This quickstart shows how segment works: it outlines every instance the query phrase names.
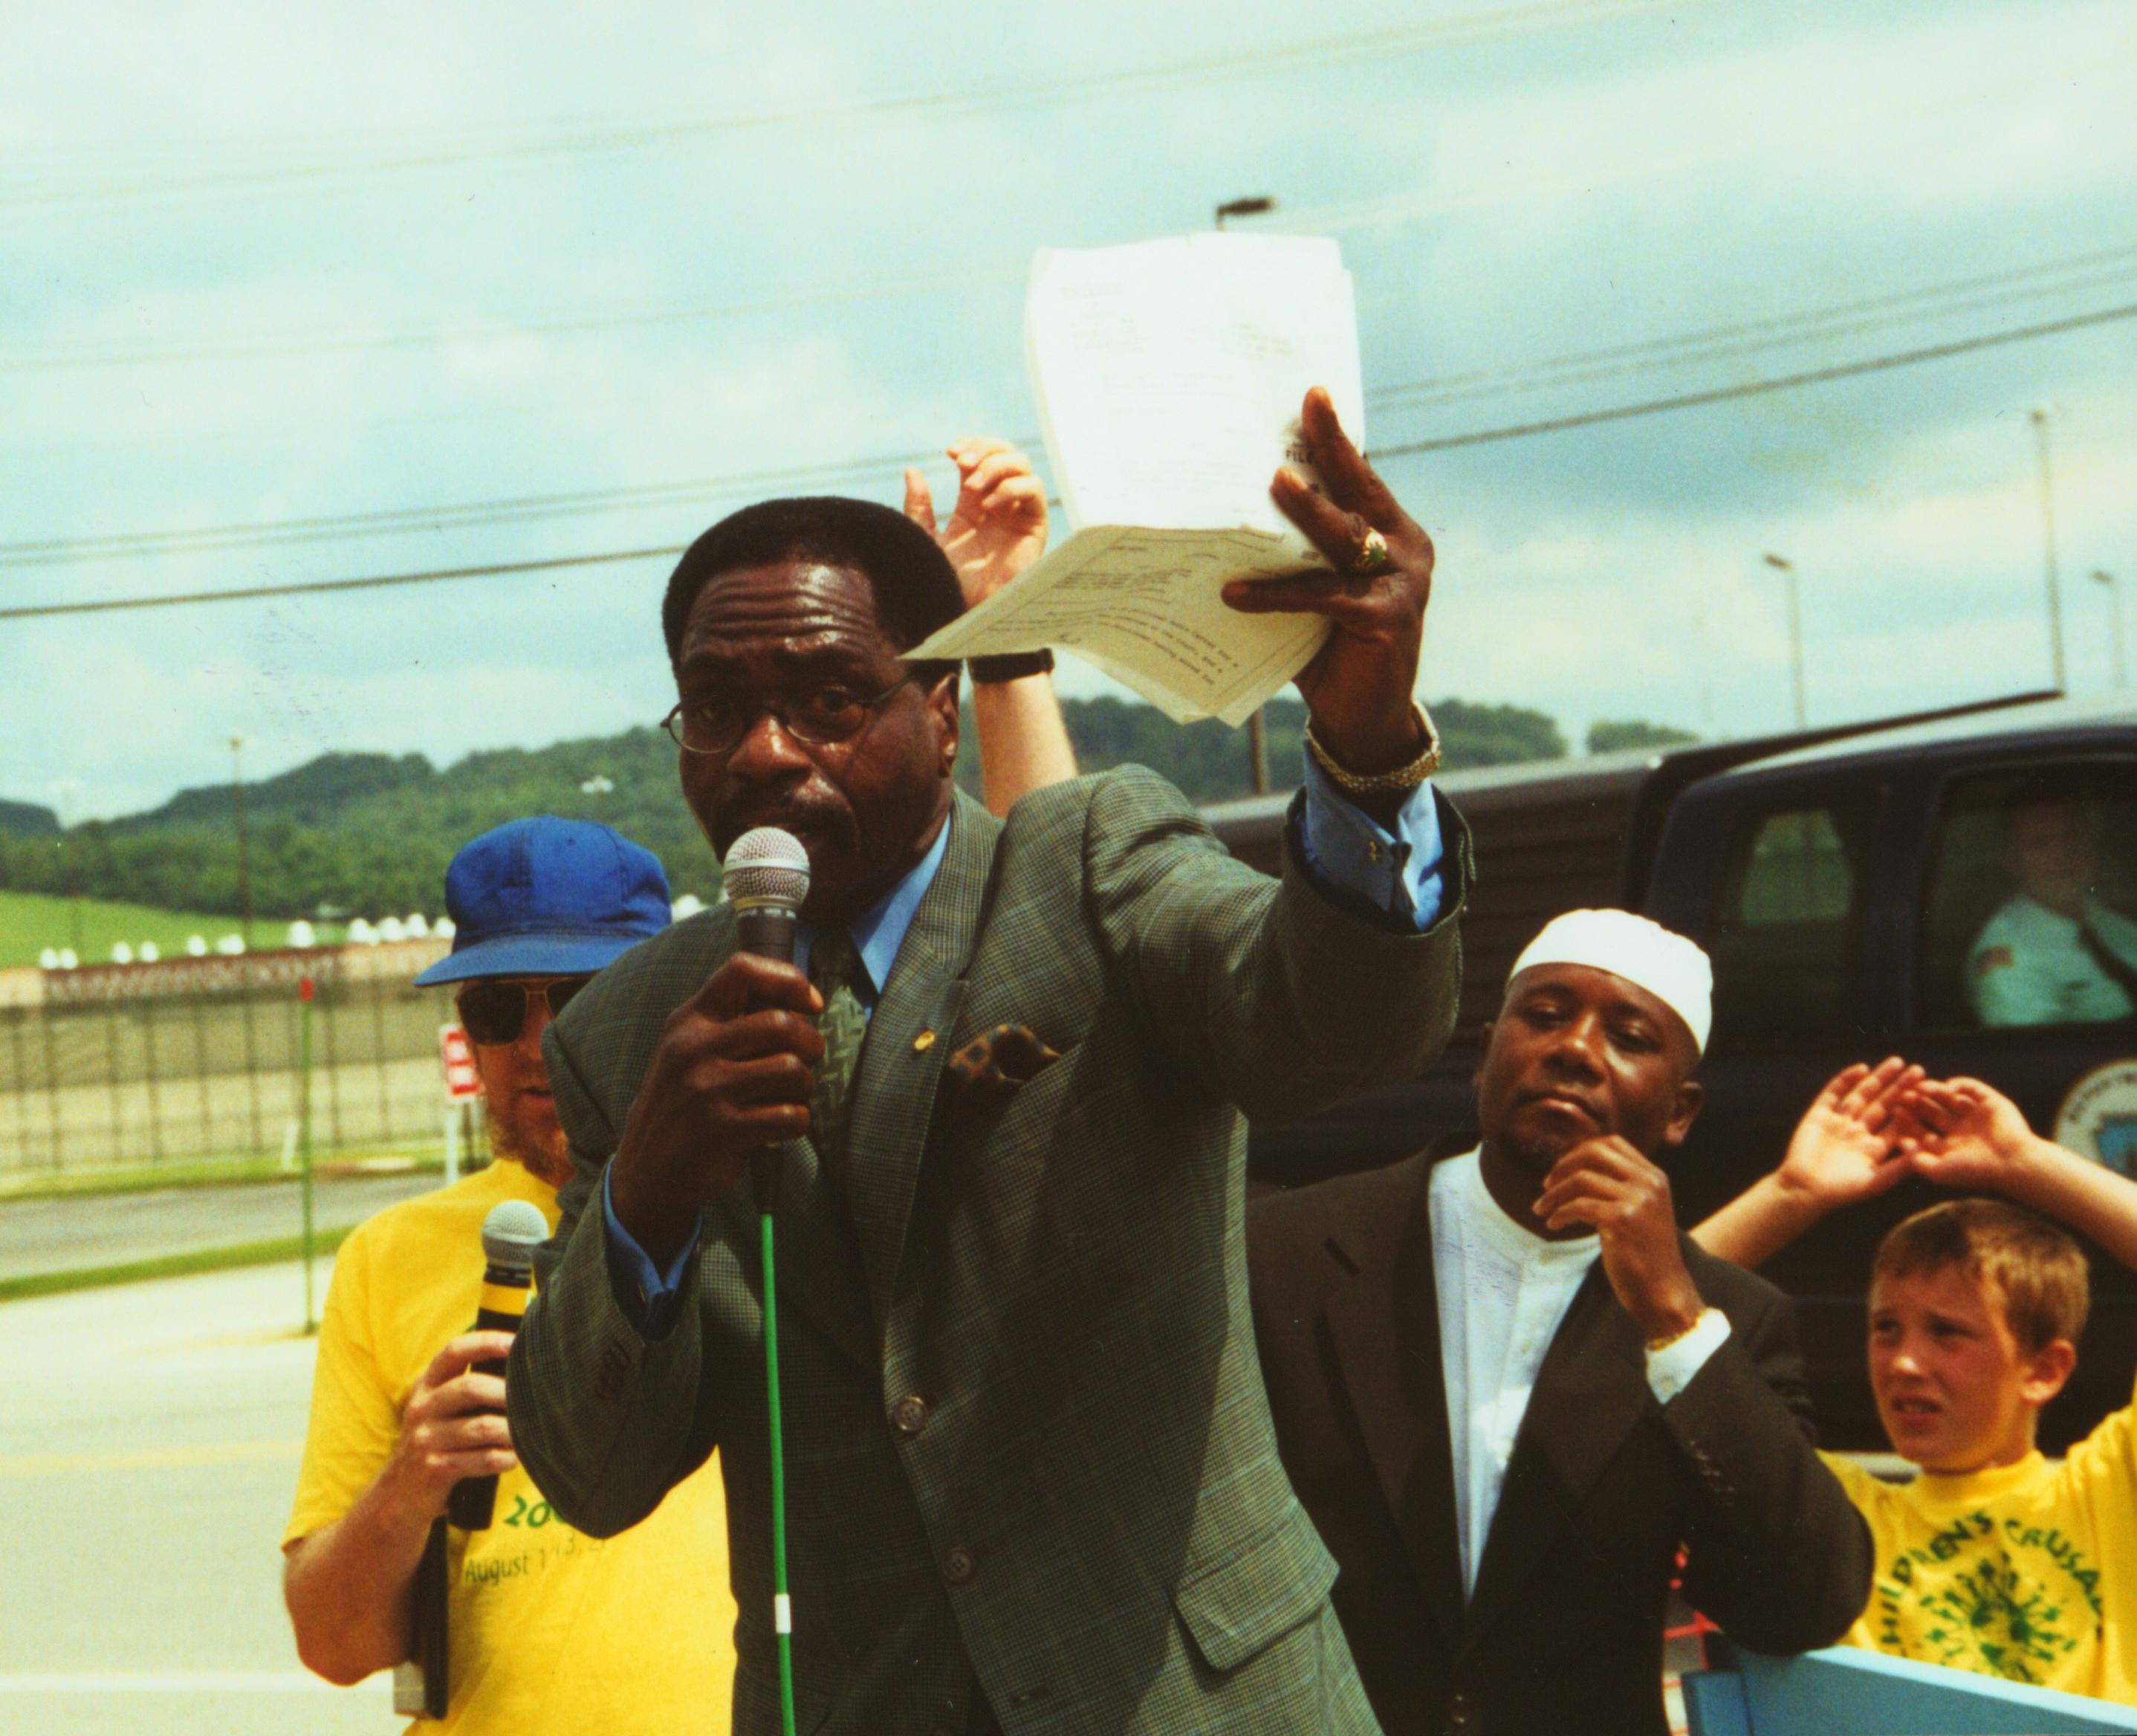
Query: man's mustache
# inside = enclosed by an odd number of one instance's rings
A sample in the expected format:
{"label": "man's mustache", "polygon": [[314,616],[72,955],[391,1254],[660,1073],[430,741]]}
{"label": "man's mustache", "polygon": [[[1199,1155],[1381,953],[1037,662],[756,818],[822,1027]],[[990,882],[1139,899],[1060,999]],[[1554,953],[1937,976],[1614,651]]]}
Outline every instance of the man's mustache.
{"label": "man's mustache", "polygon": [[801,836],[804,841],[843,850],[854,847],[859,839],[851,812],[835,802],[791,795],[755,798],[724,807],[717,817],[713,842],[722,855],[744,833],[757,827],[775,827]]}

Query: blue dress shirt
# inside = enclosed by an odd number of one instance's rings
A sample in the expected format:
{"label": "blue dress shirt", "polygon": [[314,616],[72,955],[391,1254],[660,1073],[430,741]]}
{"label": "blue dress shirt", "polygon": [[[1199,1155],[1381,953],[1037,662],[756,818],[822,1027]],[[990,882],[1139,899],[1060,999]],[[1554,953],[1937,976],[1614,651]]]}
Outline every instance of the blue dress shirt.
{"label": "blue dress shirt", "polygon": [[[1313,878],[1422,933],[1438,919],[1443,898],[1443,839],[1430,783],[1413,792],[1396,817],[1397,832],[1391,833],[1351,803],[1307,753],[1302,836],[1306,869]],[[945,823],[927,855],[876,904],[849,926],[866,979],[854,987],[865,1012],[871,1014],[921,901],[934,879],[946,851],[950,827]],[[600,1190],[607,1234],[645,1306],[648,1330],[660,1330],[702,1229],[702,1217],[667,1271],[662,1273],[621,1225],[612,1207],[606,1169]],[[804,920],[798,927],[796,963],[806,972],[814,929]]]}

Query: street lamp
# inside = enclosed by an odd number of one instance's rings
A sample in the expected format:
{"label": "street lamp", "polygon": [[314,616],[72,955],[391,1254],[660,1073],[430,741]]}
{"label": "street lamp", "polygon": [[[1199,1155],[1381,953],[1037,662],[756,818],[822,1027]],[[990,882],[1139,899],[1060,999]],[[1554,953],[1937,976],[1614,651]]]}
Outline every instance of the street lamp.
{"label": "street lamp", "polygon": [[2115,686],[2119,691],[2127,686],[2124,620],[2115,575],[2101,569],[2091,569],[2091,578],[2106,588],[2111,627]]}
{"label": "street lamp", "polygon": [[1790,561],[1777,554],[1769,553],[1763,557],[1766,564],[1781,572],[1785,578],[1790,634],[1795,717],[1798,731],[1807,729],[1804,643],[1801,627],[1797,573]]}
{"label": "street lamp", "polygon": [[2054,687],[2059,694],[2066,691],[2065,652],[2061,616],[2054,521],[2052,481],[2048,425],[2045,411],[2037,407],[2029,413],[2037,436],[2042,526],[2044,568]]}
{"label": "street lamp", "polygon": [[[1264,714],[1258,707],[1248,719],[1248,734],[1252,791],[1255,795],[1267,794],[1270,789]],[[1224,202],[1215,207],[1215,228],[1222,233],[1228,218],[1265,215],[1274,209],[1276,201],[1269,196],[1248,196]]]}

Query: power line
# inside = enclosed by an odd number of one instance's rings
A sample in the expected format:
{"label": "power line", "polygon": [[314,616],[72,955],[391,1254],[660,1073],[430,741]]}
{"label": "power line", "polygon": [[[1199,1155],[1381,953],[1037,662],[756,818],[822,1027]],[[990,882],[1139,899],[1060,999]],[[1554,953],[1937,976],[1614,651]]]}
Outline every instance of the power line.
{"label": "power line", "polygon": [[[1945,315],[2081,288],[2105,286],[2097,267],[2120,266],[2105,276],[2111,281],[2137,261],[2137,246],[2126,245],[1885,295],[1555,357],[1509,368],[1471,370],[1381,388],[1367,395],[1375,413],[1428,407],[1501,391],[1530,390],[1683,366],[1789,343],[1878,329],[1905,319]],[[548,519],[692,504],[728,495],[806,491],[859,475],[892,475],[918,459],[910,452],[864,457],[830,465],[784,468],[651,484],[198,528],[0,543],[0,568],[64,564],[114,558],[205,553],[229,549],[293,546],[315,542]],[[1034,450],[1039,437],[1025,435],[1012,442]]]}
{"label": "power line", "polygon": [[1870,358],[1699,392],[1690,393],[1525,423],[1375,447],[1371,455],[1375,460],[1419,454],[1549,434],[1611,422],[1697,407],[1921,363],[2137,317],[2137,302],[2058,319]]}
{"label": "power line", "polygon": [[[36,345],[0,354],[0,373],[45,373],[109,366],[173,365],[377,349],[411,349],[450,343],[504,342],[523,337],[742,319],[802,307],[855,304],[1020,280],[1021,267],[955,271],[843,289],[808,289],[739,302],[647,308],[590,307],[459,322],[424,330],[300,332],[186,344]],[[1764,136],[1720,151],[1681,152],[1599,173],[1591,167],[1552,183],[1526,179],[1512,188],[1469,188],[1446,196],[1430,190],[1288,213],[1268,226],[1276,231],[1335,233],[1406,223],[1423,217],[1573,193],[1594,193],[1600,185],[1775,149],[1781,141]],[[1880,124],[1976,102],[2042,83],[2037,75],[2027,75],[1969,90],[1949,91],[1881,116]],[[1372,32],[1358,40],[1378,44],[1387,33]],[[0,173],[0,206],[7,202],[6,176]],[[1621,6],[1653,3],[1653,0],[1617,0]],[[2109,57],[2110,65],[2132,58],[2127,52]]]}
{"label": "power line", "polygon": [[[864,304],[945,290],[1005,285],[1023,280],[1024,266],[984,270],[974,268],[842,288],[813,288],[737,301],[664,307],[588,307],[448,323],[421,330],[298,331],[190,344],[35,344],[0,352],[0,373],[41,373],[115,366],[179,365],[519,339],[524,337],[726,321],[813,307]],[[1395,207],[1332,207],[1321,213],[1295,213],[1272,228],[1332,234],[1411,220],[1447,207],[1413,202]],[[1463,209],[1537,197],[1537,189],[1526,185],[1512,192],[1465,193],[1458,202]],[[1594,191],[1598,178],[1592,172],[1547,190],[1546,195]],[[1636,166],[1627,173],[1641,176],[1677,168],[1698,158],[1675,158]],[[1770,151],[1776,142],[1767,139],[1755,149]],[[1941,105],[1972,98],[1946,98]]]}
{"label": "power line", "polygon": [[966,271],[902,280],[874,280],[865,286],[806,290],[737,302],[630,310],[584,309],[513,319],[464,321],[417,331],[292,332],[283,335],[177,345],[150,344],[61,347],[38,345],[0,353],[0,373],[49,373],[114,366],[173,365],[509,340],[535,336],[740,319],[808,308],[886,301],[896,297],[1022,280],[1026,272],[1019,267],[988,271]]}
{"label": "power line", "polygon": [[1374,407],[1404,407],[1477,396],[1504,389],[1534,389],[1726,358],[1763,348],[1875,330],[1905,320],[1980,311],[2021,300],[2114,285],[2137,264],[2137,246],[2125,245],[2035,265],[1820,308],[1804,310],[1696,332],[1675,334],[1549,358],[1508,368],[1473,369],[1388,389],[1372,397]]}
{"label": "power line", "polygon": [[[653,121],[600,121],[539,128],[504,126],[434,133],[366,158],[353,153],[366,143],[383,142],[377,131],[303,140],[281,163],[260,160],[268,142],[232,139],[192,147],[197,163],[164,173],[123,163],[58,170],[37,166],[0,177],[0,206],[353,180],[451,167],[703,142],[767,129],[821,128],[964,115],[1045,103],[1120,95],[1399,56],[1458,41],[1530,34],[1560,26],[1665,10],[1665,0],[1536,0],[1531,3],[1468,13],[1431,22],[1308,39],[1136,70],[1093,73],[976,90],[968,86],[838,103],[801,104],[747,113],[686,116]],[[141,160],[153,167],[187,149],[181,144],[151,149]],[[1681,12],[1687,0],[1670,0],[1667,10]]]}
{"label": "power line", "polygon": [[[1375,461],[1559,432],[1607,422],[1698,407],[1919,364],[2137,317],[2137,302],[2054,320],[1811,370],[1544,420],[1375,447],[1370,455]],[[674,558],[683,551],[675,546],[368,577],[165,596],[0,607],[0,621],[146,609],[186,604],[260,599],[503,576],[633,560]]]}
{"label": "power line", "polygon": [[210,552],[229,548],[274,546],[422,530],[455,529],[692,502],[740,493],[790,492],[828,484],[858,474],[893,474],[918,460],[910,452],[817,466],[761,471],[660,484],[507,498],[449,505],[393,509],[160,532],[119,533],[100,536],[0,544],[0,567],[57,564],[121,556]]}
{"label": "power line", "polygon": [[379,576],[216,590],[181,594],[0,607],[0,621],[33,619],[237,601],[249,601],[504,576],[655,558],[676,558],[683,551],[682,544],[673,547],[598,553]]}
{"label": "power line", "polygon": [[2048,85],[2062,93],[2086,76],[2095,79],[2137,56],[2137,49],[2090,53],[2083,61],[2042,72],[2029,71],[1963,89],[1939,88],[1933,95],[1865,113],[1847,105],[1833,105],[1808,128],[1792,124],[1783,137],[1763,129],[1721,145],[1677,149],[1626,163],[1580,162],[1573,168],[1552,177],[1523,170],[1513,181],[1428,187],[1315,207],[1293,207],[1267,226],[1278,230],[1316,233],[1382,227],[1572,193],[1589,195],[1616,184],[1771,154],[1780,148],[1799,150],[1808,143],[1832,143],[1867,129],[1887,132],[1930,116]]}
{"label": "power line", "polygon": [[[424,331],[300,334],[183,345],[147,345],[63,348],[43,344],[0,351],[0,374],[40,373],[118,366],[178,365],[467,343],[509,341],[530,336],[737,319],[807,308],[863,304],[898,296],[1021,282],[1028,273],[1020,267],[970,271],[737,302],[626,311],[584,310],[514,321],[461,322]],[[1530,364],[1509,371],[1481,370],[1390,391],[1431,393],[1477,379],[1488,383],[1616,355],[1698,345],[1728,333],[1780,332],[1881,307],[1930,303],[1984,287],[2116,266],[2125,269],[2137,257],[2137,247],[2126,246],[1828,310],[1817,310]],[[2100,286],[2091,279],[2042,286],[2031,293]],[[1941,312],[1973,311],[1993,304],[1993,299],[1969,300]]]}

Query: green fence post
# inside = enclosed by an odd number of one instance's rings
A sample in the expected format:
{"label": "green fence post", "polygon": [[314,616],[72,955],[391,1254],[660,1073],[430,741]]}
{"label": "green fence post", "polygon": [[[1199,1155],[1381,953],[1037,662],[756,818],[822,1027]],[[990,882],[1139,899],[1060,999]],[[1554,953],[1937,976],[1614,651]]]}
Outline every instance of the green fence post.
{"label": "green fence post", "polygon": [[264,1133],[260,1082],[257,1051],[255,1006],[256,988],[265,987],[267,980],[264,976],[255,983],[249,970],[241,968],[242,1031],[246,1073],[247,1077],[251,1117],[251,1153],[256,1155],[268,1149]]}
{"label": "green fence post", "polygon": [[10,1010],[9,1017],[13,1059],[13,1084],[17,1102],[19,1168],[27,1172],[32,1166],[30,1120],[31,1116],[29,1069],[26,1052],[25,1027],[29,1016],[29,1008],[18,1007]]}
{"label": "green fence post", "polygon": [[314,1300],[314,1173],[310,1112],[311,1017],[314,989],[313,978],[307,975],[299,981],[299,1143],[301,1171],[306,1335],[314,1335],[319,1329]]}
{"label": "green fence post", "polygon": [[105,1058],[110,1120],[110,1150],[107,1162],[121,1163],[126,1158],[119,1029],[122,1012],[116,997],[105,1000],[103,1007],[105,1041]]}
{"label": "green fence post", "polygon": [[155,1037],[155,1001],[153,990],[139,1002],[145,1083],[152,1162],[161,1162],[166,1155],[161,1107],[158,1061]]}
{"label": "green fence post", "polygon": [[56,1172],[64,1167],[63,1119],[59,1091],[54,1014],[48,1004],[41,1015],[46,1090],[51,1134],[51,1168]]}
{"label": "green fence post", "polygon": [[217,1145],[211,1095],[207,1035],[208,992],[205,973],[195,976],[196,985],[191,1000],[195,1062],[194,1075],[198,1090],[200,1113],[200,1140],[197,1154],[206,1158],[216,1150]]}
{"label": "green fence post", "polygon": [[322,996],[319,1007],[324,1046],[329,1145],[338,1151],[345,1145],[341,1103],[340,1060],[337,1040],[338,1013],[347,1000],[341,986],[343,980],[338,965],[327,971],[325,986],[334,992]]}

